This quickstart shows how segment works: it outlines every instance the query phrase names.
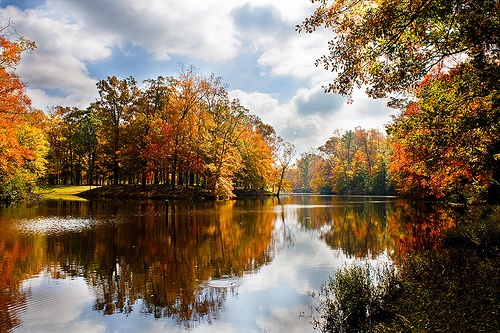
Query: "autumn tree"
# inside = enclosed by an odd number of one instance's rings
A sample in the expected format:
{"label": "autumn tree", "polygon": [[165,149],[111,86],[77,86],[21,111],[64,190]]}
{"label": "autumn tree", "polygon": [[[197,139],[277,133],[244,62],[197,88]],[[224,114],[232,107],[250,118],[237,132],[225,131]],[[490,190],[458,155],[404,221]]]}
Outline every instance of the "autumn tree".
{"label": "autumn tree", "polygon": [[357,127],[355,131],[356,144],[358,148],[358,153],[361,164],[364,186],[364,192],[383,194],[388,191],[387,176],[387,158],[388,152],[385,135],[376,129],[371,129],[367,130]]}
{"label": "autumn tree", "polygon": [[313,177],[316,164],[322,158],[312,150],[306,153],[302,153],[299,158],[295,163],[293,172],[292,188],[294,192],[308,193],[313,192],[311,184]]}
{"label": "autumn tree", "polygon": [[48,111],[50,122],[50,126],[47,132],[47,136],[50,146],[50,150],[47,156],[47,175],[49,184],[68,184],[68,179],[72,177],[70,170],[73,166],[71,158],[66,157],[71,155],[71,136],[68,140],[68,132],[74,130],[69,128],[69,124],[64,121],[64,115],[70,111],[70,108],[56,107]]}
{"label": "autumn tree", "polygon": [[199,133],[198,129],[203,105],[202,103],[204,84],[198,68],[191,66],[187,68],[181,66],[179,75],[177,79],[175,94],[172,100],[172,106],[168,112],[166,126],[166,134],[170,135],[171,182],[172,186],[182,182],[182,175],[189,170],[188,165],[196,160],[198,153],[196,150]]}
{"label": "autumn tree", "polygon": [[445,198],[462,202],[475,202],[487,200],[498,200],[500,176],[500,96],[498,90],[498,84],[500,77],[500,66],[487,64],[482,72],[475,71],[472,64],[463,64],[445,74],[435,73],[428,76],[417,91],[417,101],[409,106],[387,129],[392,136],[394,152],[390,167],[392,173],[397,180],[401,191],[421,197]]}
{"label": "autumn tree", "polygon": [[147,175],[151,170],[155,175],[154,179],[156,184],[159,182],[157,174],[158,170],[153,161],[153,157],[151,144],[156,144],[151,141],[153,128],[162,121],[166,121],[169,108],[169,104],[175,88],[175,79],[159,76],[155,79],[151,79],[145,80],[141,95],[137,102],[137,111],[131,126],[137,128],[138,133],[135,137],[135,144],[134,148],[137,149],[140,169],[142,189],[144,191],[147,180]]}
{"label": "autumn tree", "polygon": [[274,143],[274,147],[275,163],[277,171],[277,186],[276,195],[279,196],[284,183],[285,175],[286,172],[289,168],[293,158],[295,157],[296,150],[294,145],[284,140],[280,137],[276,136]]}
{"label": "autumn tree", "polygon": [[337,73],[327,90],[332,92],[350,96],[354,88],[367,86],[367,93],[375,98],[411,90],[434,67],[451,62],[471,62],[480,71],[482,63],[496,63],[499,59],[500,29],[499,2],[495,0],[482,1],[478,0],[467,1],[461,0],[448,1],[444,0],[391,1],[387,0],[368,1],[348,0],[315,0],[318,5],[313,14],[296,28],[300,31],[312,32],[323,26],[333,32],[333,38],[329,43],[329,53],[317,60],[316,65]]}
{"label": "autumn tree", "polygon": [[128,121],[130,120],[134,111],[135,101],[138,97],[137,81],[131,77],[124,79],[120,79],[115,76],[97,82],[97,86],[99,97],[92,107],[99,112],[99,118],[102,122],[102,126],[98,135],[101,148],[101,161],[102,167],[110,170],[112,175],[112,180],[114,184],[119,184],[120,164],[120,151],[123,147],[124,134],[123,129]]}
{"label": "autumn tree", "polygon": [[242,106],[238,100],[221,104],[209,112],[209,116],[204,123],[204,130],[205,142],[204,157],[206,166],[205,171],[207,178],[207,187],[216,197],[223,198],[229,198],[233,197],[233,177],[242,167],[242,157],[237,148],[239,142],[243,133],[247,130],[248,110]]}
{"label": "autumn tree", "polygon": [[200,137],[200,152],[203,162],[203,174],[206,180],[208,189],[216,196],[222,198],[229,198],[233,196],[234,185],[241,185],[246,188],[265,189],[271,184],[273,165],[272,147],[270,145],[270,137],[274,131],[264,124],[237,100],[230,101],[227,94],[227,85],[222,82],[222,78],[212,74],[202,80],[202,101],[203,108],[198,120]]}
{"label": "autumn tree", "polygon": [[272,146],[269,144],[270,136],[270,132],[275,133],[273,128],[263,123],[257,116],[248,115],[247,131],[243,132],[237,146],[238,152],[242,158],[242,167],[235,173],[235,180],[236,186],[244,189],[265,190],[269,189],[273,183],[274,173]]}
{"label": "autumn tree", "polygon": [[63,184],[80,185],[84,183],[92,184],[94,167],[96,155],[97,139],[96,135],[98,127],[97,120],[91,110],[82,110],[75,108],[59,106],[50,111],[50,125],[47,129],[46,133],[51,147],[47,157],[48,163],[47,180],[49,184]]}
{"label": "autumn tree", "polygon": [[93,185],[95,182],[96,165],[97,153],[97,147],[98,143],[97,134],[100,127],[100,121],[97,117],[96,113],[92,111],[91,107],[84,110],[79,110],[77,114],[79,120],[74,137],[76,147],[75,152],[83,159],[82,166],[86,168],[85,172],[86,180],[86,184]]}
{"label": "autumn tree", "polygon": [[346,194],[352,192],[352,184],[353,168],[352,168],[354,157],[356,151],[354,131],[350,130],[343,134],[336,140],[337,144],[334,155],[332,156],[333,160],[332,183],[334,193]]}
{"label": "autumn tree", "polygon": [[0,199],[9,201],[20,199],[33,188],[37,180],[45,173],[45,155],[48,149],[42,125],[45,120],[44,115],[31,109],[31,102],[25,91],[25,84],[20,80],[15,71],[21,57],[22,52],[34,50],[35,44],[22,38],[16,41],[11,41],[6,38],[8,27],[0,28]]}
{"label": "autumn tree", "polygon": [[329,159],[325,159],[321,154],[318,154],[318,157],[312,171],[312,176],[310,182],[311,189],[314,193],[329,194],[334,193],[332,188],[333,170],[332,166]]}

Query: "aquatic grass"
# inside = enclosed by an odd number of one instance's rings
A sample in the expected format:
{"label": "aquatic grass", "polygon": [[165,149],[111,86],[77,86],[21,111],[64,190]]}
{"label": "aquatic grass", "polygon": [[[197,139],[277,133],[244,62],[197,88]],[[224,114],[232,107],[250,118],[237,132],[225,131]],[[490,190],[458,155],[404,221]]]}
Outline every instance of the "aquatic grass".
{"label": "aquatic grass", "polygon": [[[386,327],[395,331],[422,332],[495,332],[500,326],[499,314],[500,308],[500,263],[498,258],[491,260],[472,255],[466,257],[453,251],[430,252],[414,254],[399,266],[399,279],[402,283],[404,292],[394,306],[398,315]],[[405,318],[405,322],[400,321],[399,318]]]}

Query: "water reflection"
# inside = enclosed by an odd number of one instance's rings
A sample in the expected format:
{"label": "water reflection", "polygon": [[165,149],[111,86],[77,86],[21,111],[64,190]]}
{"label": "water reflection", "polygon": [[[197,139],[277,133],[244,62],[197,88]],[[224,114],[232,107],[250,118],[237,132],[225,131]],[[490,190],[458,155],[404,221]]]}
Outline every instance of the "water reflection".
{"label": "water reflection", "polygon": [[[132,203],[94,202],[69,202],[59,201],[29,205],[0,207],[0,331],[7,332],[20,324],[19,314],[26,306],[27,290],[20,287],[23,281],[41,273],[54,279],[82,278],[90,290],[93,300],[92,309],[105,315],[140,313],[153,318],[169,318],[183,326],[190,327],[193,323],[212,322],[220,316],[228,299],[238,292],[244,274],[258,271],[273,260],[277,253],[294,244],[299,231],[314,235],[334,250],[342,252],[346,258],[361,257],[377,258],[380,254],[407,249],[410,243],[424,242],[419,227],[433,237],[442,229],[442,221],[453,221],[444,210],[430,212],[417,209],[405,200],[367,197],[289,196],[278,202],[273,199],[219,203],[211,202],[204,203],[154,202]],[[415,219],[425,219],[430,217],[430,222],[415,228]],[[315,258],[302,258],[305,262]]]}
{"label": "water reflection", "polygon": [[[0,250],[2,254],[2,315],[2,321],[8,329],[18,324],[15,314],[7,310],[8,306],[18,308],[24,297],[5,290],[16,291],[20,281],[45,269],[54,277],[84,276],[95,297],[94,309],[108,315],[115,313],[129,313],[137,301],[141,300],[140,312],[150,314],[156,318],[171,317],[178,321],[186,323],[216,316],[222,307],[227,291],[221,288],[199,288],[200,282],[227,276],[241,276],[243,272],[255,270],[270,260],[268,248],[273,228],[274,212],[262,206],[257,210],[248,210],[234,202],[223,203],[187,204],[175,203],[167,206],[163,203],[122,204],[77,202],[69,204],[52,204],[25,208],[27,218],[17,220],[8,218],[20,214],[14,209],[10,208],[3,213],[0,241]],[[76,228],[74,221],[79,219],[83,222]]]}
{"label": "water reflection", "polygon": [[314,196],[304,196],[298,197],[292,196],[283,202],[286,215],[298,221],[304,228],[317,230],[321,238],[333,249],[341,249],[347,257],[366,258],[364,257],[375,258],[388,250],[393,250],[394,244],[388,224],[388,217],[405,201],[400,199],[392,198],[362,197]]}
{"label": "water reflection", "polygon": [[391,232],[391,237],[393,244],[394,253],[398,256],[404,255],[405,253],[424,250],[436,250],[439,243],[445,232],[452,228],[456,227],[458,222],[461,218],[462,213],[458,210],[452,207],[437,203],[432,204],[426,203],[412,203],[408,201],[402,201],[394,207],[391,212],[387,217],[387,223]]}

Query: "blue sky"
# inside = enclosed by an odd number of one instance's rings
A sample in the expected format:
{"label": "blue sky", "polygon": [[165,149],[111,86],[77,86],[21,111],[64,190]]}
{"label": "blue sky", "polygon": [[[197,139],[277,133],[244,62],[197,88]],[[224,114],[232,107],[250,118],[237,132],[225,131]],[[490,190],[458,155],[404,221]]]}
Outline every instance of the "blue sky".
{"label": "blue sky", "polygon": [[330,81],[335,74],[314,66],[314,61],[328,51],[326,42],[333,37],[328,30],[319,30],[313,34],[297,33],[294,28],[315,9],[309,0],[198,0],[184,1],[162,0],[0,0],[0,13],[3,23],[10,21],[18,34],[36,42],[37,50],[24,56],[18,69],[19,76],[29,85],[28,92],[33,101],[33,106],[43,110],[58,105],[85,108],[97,97],[96,82],[109,76],[127,77],[132,75],[137,81],[162,76],[177,75],[179,63],[195,66],[207,75],[213,72],[229,85],[229,98],[239,98],[244,106],[274,128],[279,135],[296,146],[299,154],[323,145],[335,129],[348,130],[358,126],[383,130],[395,112],[385,106],[385,101],[368,99],[362,91],[356,92],[351,105],[341,96],[324,93],[322,87]]}

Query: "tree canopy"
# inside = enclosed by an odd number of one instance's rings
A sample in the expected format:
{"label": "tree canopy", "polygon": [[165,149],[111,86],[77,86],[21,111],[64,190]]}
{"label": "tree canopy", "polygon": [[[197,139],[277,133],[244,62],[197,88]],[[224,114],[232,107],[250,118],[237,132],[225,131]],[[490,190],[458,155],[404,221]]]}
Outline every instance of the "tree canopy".
{"label": "tree canopy", "polygon": [[351,0],[312,0],[319,4],[312,15],[304,20],[302,24],[297,26],[298,31],[312,32],[322,26],[332,31],[334,37],[329,43],[329,54],[321,57],[315,64],[337,73],[327,90],[331,92],[350,96],[354,88],[366,86],[369,96],[382,97],[392,93],[411,90],[433,68],[464,62],[470,62],[479,69],[486,63],[494,63],[499,61],[500,37],[500,2],[496,0],[414,0],[410,1],[378,0],[371,1]]}
{"label": "tree canopy", "polygon": [[498,200],[500,173],[500,95],[498,87],[500,76],[500,66],[487,65],[484,72],[474,72],[472,64],[464,64],[446,73],[429,75],[420,86],[416,93],[417,101],[409,105],[403,113],[387,128],[392,137],[394,150],[390,167],[393,175],[398,182],[402,192],[421,197],[451,198],[458,201],[475,202],[489,200]]}
{"label": "tree canopy", "polygon": [[282,165],[280,148],[284,141],[277,135],[272,127],[263,123],[237,100],[229,100],[227,92],[227,85],[216,75],[203,76],[195,66],[182,67],[178,76],[145,80],[140,86],[133,77],[122,79],[113,76],[96,83],[100,97],[85,110],[68,107],[56,107],[51,116],[51,125],[48,133],[50,144],[48,181],[52,184],[140,184],[144,192],[147,184],[164,184],[173,187],[181,186],[202,188],[215,197],[222,198],[232,198],[234,186],[245,189],[272,191],[281,188],[282,178],[277,169],[283,173],[287,166]]}

